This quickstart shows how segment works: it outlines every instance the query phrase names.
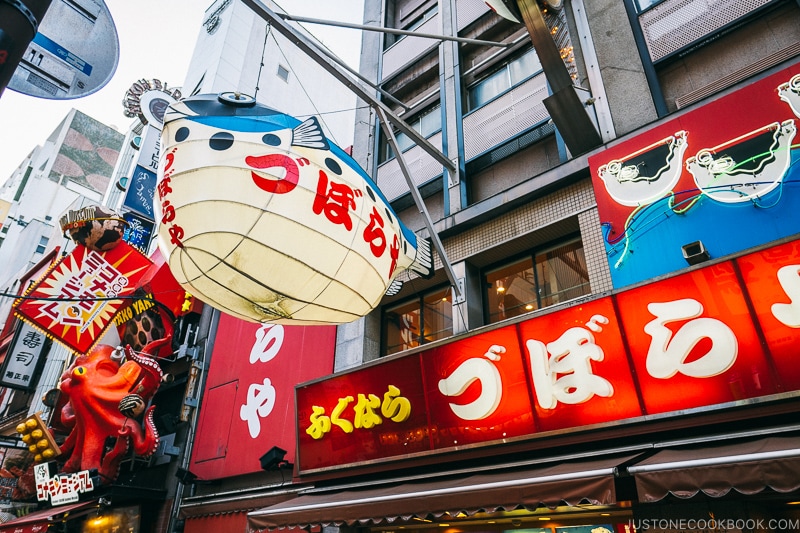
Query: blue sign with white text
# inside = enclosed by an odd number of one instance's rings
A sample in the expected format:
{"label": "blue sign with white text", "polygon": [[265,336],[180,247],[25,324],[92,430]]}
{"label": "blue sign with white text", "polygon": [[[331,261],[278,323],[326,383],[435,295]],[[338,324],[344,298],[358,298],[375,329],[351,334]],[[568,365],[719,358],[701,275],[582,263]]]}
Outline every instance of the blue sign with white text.
{"label": "blue sign with white text", "polygon": [[153,200],[157,181],[157,177],[155,173],[148,170],[141,166],[136,165],[132,176],[131,176],[123,206],[128,208],[146,217],[150,220],[154,220]]}

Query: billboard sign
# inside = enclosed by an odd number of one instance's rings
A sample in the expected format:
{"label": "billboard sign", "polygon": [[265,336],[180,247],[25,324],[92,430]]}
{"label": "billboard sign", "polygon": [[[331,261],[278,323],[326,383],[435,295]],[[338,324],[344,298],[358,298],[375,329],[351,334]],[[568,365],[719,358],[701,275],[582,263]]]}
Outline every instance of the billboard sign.
{"label": "billboard sign", "polygon": [[34,387],[36,375],[48,344],[45,334],[24,322],[20,322],[11,345],[5,356],[0,374],[0,386],[8,387],[25,390],[30,390]]}
{"label": "billboard sign", "polygon": [[794,240],[726,261],[554,311],[405,356],[397,357],[296,387],[299,471],[318,471],[333,467],[491,444],[600,427],[739,405],[800,395],[800,372],[796,364],[796,347],[800,341],[800,240]]}
{"label": "billboard sign", "polygon": [[118,311],[131,303],[125,298],[133,293],[139,280],[152,264],[148,258],[125,242],[119,242],[113,249],[101,253],[80,245],[52,267],[48,274],[35,283],[24,296],[15,303],[15,311],[18,317],[80,354],[85,354],[98,342]]}
{"label": "billboard sign", "polygon": [[790,236],[800,231],[800,219],[796,215],[800,207],[800,156],[797,132],[800,121],[800,62],[738,89],[617,143],[588,159],[614,288],[619,288],[679,270],[706,258],[719,258]]}

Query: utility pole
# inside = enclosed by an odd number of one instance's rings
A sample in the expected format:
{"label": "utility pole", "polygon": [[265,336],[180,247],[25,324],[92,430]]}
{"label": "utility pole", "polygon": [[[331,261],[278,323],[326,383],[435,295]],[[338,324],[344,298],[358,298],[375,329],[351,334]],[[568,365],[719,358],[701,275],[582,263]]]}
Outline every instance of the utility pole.
{"label": "utility pole", "polygon": [[38,31],[38,27],[50,5],[52,0],[0,0],[0,97],[8,85],[27,48]]}

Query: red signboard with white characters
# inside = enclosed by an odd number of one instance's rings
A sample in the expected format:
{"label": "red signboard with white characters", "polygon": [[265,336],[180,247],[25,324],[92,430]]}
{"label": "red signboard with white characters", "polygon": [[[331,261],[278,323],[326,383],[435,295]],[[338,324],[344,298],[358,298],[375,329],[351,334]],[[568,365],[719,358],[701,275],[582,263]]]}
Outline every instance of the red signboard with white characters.
{"label": "red signboard with white characters", "polygon": [[648,414],[661,413],[773,394],[778,391],[770,375],[770,370],[743,295],[743,289],[737,280],[731,261],[711,266],[618,294],[617,299],[644,402]]}
{"label": "red signboard with white characters", "polygon": [[529,393],[516,328],[511,326],[435,348],[422,357],[423,378],[431,421],[436,421],[432,428],[432,446],[437,449],[529,434],[534,430]]}
{"label": "red signboard with white characters", "polygon": [[519,325],[534,395],[537,426],[541,432],[613,421],[643,415],[611,298],[607,297],[546,315]]}
{"label": "red signboard with white characters", "polygon": [[742,257],[735,260],[752,303],[782,386],[782,391],[800,390],[800,366],[797,355],[800,344],[800,286],[800,241],[794,241]]}
{"label": "red signboard with white characters", "polygon": [[723,410],[743,400],[767,402],[789,395],[800,397],[800,365],[796,365],[796,347],[800,341],[800,239],[552,312],[406,356],[401,356],[297,387],[299,462],[300,472],[450,450],[466,445],[495,445],[507,439],[521,440],[569,430],[579,431],[609,424],[640,422],[651,415],[678,416],[687,410]]}
{"label": "red signboard with white characters", "polygon": [[287,451],[285,460],[294,463],[296,426],[293,392],[296,384],[330,374],[333,370],[335,339],[335,326],[302,327],[252,323],[221,314],[216,335],[202,403],[190,470],[201,479],[216,479],[260,471],[260,457],[275,446]]}

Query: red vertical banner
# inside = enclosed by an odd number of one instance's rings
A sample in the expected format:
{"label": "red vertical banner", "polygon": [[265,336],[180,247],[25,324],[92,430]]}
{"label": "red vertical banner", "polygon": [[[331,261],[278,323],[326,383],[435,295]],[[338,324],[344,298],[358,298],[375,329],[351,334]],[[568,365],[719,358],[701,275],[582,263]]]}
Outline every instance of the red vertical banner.
{"label": "red vertical banner", "polygon": [[444,448],[497,439],[509,438],[531,433],[535,431],[525,368],[522,359],[516,326],[509,326],[426,351],[422,356],[423,377],[430,416],[434,423],[431,436],[434,448]]}
{"label": "red vertical banner", "polygon": [[544,315],[519,325],[528,360],[539,430],[548,431],[612,421],[642,415],[633,377],[611,297],[607,297]]}
{"label": "red vertical banner", "polygon": [[752,300],[753,306],[776,368],[783,390],[800,390],[800,365],[797,360],[798,346],[800,346],[800,241],[793,241],[785,244],[741,257],[736,259],[747,292]]}
{"label": "red vertical banner", "polygon": [[770,370],[732,265],[727,262],[718,264],[624,292],[615,296],[623,313],[622,319],[647,414],[670,412],[768,395],[777,392],[777,385],[770,377]]}
{"label": "red vertical banner", "polygon": [[251,323],[222,314],[218,326],[204,393],[190,470],[203,479],[215,479],[260,471],[260,457],[275,446],[286,451],[285,461],[294,462],[296,437],[298,430],[295,420],[294,388],[296,384],[332,373],[336,330],[334,326],[290,326]]}

